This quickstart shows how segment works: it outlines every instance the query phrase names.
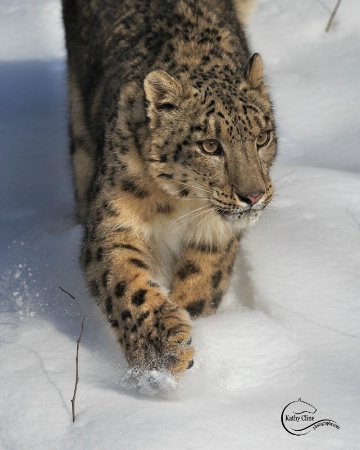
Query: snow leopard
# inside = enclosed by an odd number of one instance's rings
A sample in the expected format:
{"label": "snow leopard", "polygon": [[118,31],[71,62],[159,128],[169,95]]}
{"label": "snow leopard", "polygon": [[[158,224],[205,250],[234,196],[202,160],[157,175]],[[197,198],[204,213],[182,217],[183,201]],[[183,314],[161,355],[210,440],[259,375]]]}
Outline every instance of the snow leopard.
{"label": "snow leopard", "polygon": [[262,57],[257,53],[250,53],[244,25],[253,2],[244,0],[62,0],[68,60],[68,78],[70,106],[70,143],[78,217],[84,229],[81,262],[89,291],[101,307],[115,334],[130,367],[142,370],[165,370],[176,377],[194,364],[194,350],[191,337],[193,320],[216,312],[227,289],[241,238],[249,227],[255,224],[275,193],[269,174],[277,149],[275,120],[268,87],[264,80]]}

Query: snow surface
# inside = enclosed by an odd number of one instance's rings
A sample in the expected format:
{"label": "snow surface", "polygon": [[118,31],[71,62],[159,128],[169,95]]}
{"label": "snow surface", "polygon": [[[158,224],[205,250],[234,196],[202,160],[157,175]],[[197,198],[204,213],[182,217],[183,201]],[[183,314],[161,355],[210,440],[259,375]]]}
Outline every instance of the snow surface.
{"label": "snow surface", "polygon": [[[72,193],[68,156],[64,48],[58,0],[2,0],[0,7],[0,221],[1,225],[0,258],[0,449],[311,449],[354,449],[360,446],[359,408],[360,404],[360,301],[360,136],[359,129],[360,57],[359,0],[344,0],[330,33],[323,32],[336,0],[311,1],[262,0],[249,28],[253,49],[262,52],[277,113],[280,138],[280,154],[273,174],[278,188],[276,199],[255,228],[244,238],[231,287],[217,315],[194,322],[193,342],[197,350],[195,366],[185,373],[179,385],[165,373],[151,373],[141,377],[129,372],[108,325],[86,292],[77,260],[82,229],[74,223]],[[283,407],[299,398],[317,407],[317,417],[335,420],[341,428],[321,427],[304,436],[292,436],[283,429],[280,418]],[[80,379],[76,402],[76,422],[71,423],[71,406],[75,377],[75,350],[82,320],[73,301],[58,289],[60,285],[80,300],[87,319],[80,349]]]}

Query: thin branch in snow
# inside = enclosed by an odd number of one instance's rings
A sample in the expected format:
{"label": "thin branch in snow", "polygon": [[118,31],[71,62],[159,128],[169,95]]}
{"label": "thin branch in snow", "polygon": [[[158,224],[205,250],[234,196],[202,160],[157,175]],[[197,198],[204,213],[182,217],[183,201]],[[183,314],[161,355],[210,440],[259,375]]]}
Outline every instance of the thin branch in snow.
{"label": "thin branch in snow", "polygon": [[75,404],[77,389],[79,379],[78,372],[79,374],[78,365],[79,350],[80,342],[83,333],[84,327],[85,316],[79,302],[78,302],[76,298],[60,286],[59,289],[68,295],[73,299],[77,306],[82,318],[81,329],[78,340],[77,339],[76,361],[76,377],[74,391],[73,398],[71,399],[72,407],[72,417],[74,423],[75,421]]}
{"label": "thin branch in snow", "polygon": [[342,0],[338,0],[332,13],[328,22],[327,26],[325,30],[325,32],[328,32],[331,26],[338,9]]}
{"label": "thin branch in snow", "polygon": [[350,206],[350,202],[349,202],[346,207],[346,209],[348,213],[355,222],[357,224],[359,231],[360,229],[360,224],[356,217],[354,215],[351,211],[349,207]]}

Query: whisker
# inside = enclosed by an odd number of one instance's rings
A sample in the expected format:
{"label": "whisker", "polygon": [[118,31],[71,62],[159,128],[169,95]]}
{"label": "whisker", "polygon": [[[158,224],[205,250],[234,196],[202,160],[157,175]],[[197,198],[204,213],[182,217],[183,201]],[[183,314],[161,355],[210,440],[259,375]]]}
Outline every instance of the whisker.
{"label": "whisker", "polygon": [[[274,191],[281,189],[286,186],[287,186],[291,178],[291,176],[295,171],[295,170],[291,172],[278,178],[273,182],[274,186]],[[284,179],[281,185],[276,185],[279,181],[285,177],[286,176],[288,176],[288,177],[285,181]]]}
{"label": "whisker", "polygon": [[192,185],[188,183],[182,182],[172,179],[171,181],[173,181],[177,183],[182,184],[186,186],[191,187],[195,189],[201,190],[203,191],[211,194],[211,191],[198,187]]}
{"label": "whisker", "polygon": [[274,192],[274,201],[277,198],[292,198],[288,195],[284,195],[277,192]]}
{"label": "whisker", "polygon": [[275,212],[281,216],[282,217],[284,217],[284,215],[272,205],[267,205],[266,209],[263,211],[265,212],[270,210]]}
{"label": "whisker", "polygon": [[285,183],[280,186],[275,188],[274,191],[275,192],[285,188],[286,187],[296,186],[296,184],[287,184]]}
{"label": "whisker", "polygon": [[[194,196],[188,197],[181,197],[181,201],[193,201],[199,199],[204,199],[209,200],[209,197],[204,196],[200,196],[196,195],[198,193],[195,193]],[[182,189],[178,189],[173,195],[177,195],[181,193],[182,191]]]}
{"label": "whisker", "polygon": [[195,231],[201,223],[203,223],[206,219],[215,214],[215,211],[211,210],[209,214],[202,219],[196,226],[193,231]]}
{"label": "whisker", "polygon": [[207,219],[211,217],[213,215],[217,213],[212,209],[211,210],[191,231],[188,237],[188,240],[190,240],[195,233],[197,229],[201,224],[202,223]]}
{"label": "whisker", "polygon": [[173,233],[181,228],[193,220],[199,217],[204,214],[208,213],[208,212],[210,208],[208,210],[197,213],[195,216],[190,218],[183,223],[178,227],[173,230],[172,229],[172,234]]}
{"label": "whisker", "polygon": [[295,168],[294,170],[283,175],[274,180],[273,179],[273,184],[274,184],[280,180],[287,176],[291,176],[296,170]]}
{"label": "whisker", "polygon": [[192,214],[201,209],[203,209],[209,206],[210,205],[205,205],[201,207],[187,213],[177,218],[171,220],[167,222],[165,222],[166,224],[170,223],[174,223],[178,221],[181,221],[181,219],[191,214]]}
{"label": "whisker", "polygon": [[215,214],[217,213],[212,209],[196,226],[192,231],[190,234],[189,239],[191,235],[194,235],[197,229],[205,220],[209,218]]}
{"label": "whisker", "polygon": [[[186,224],[200,216],[208,212],[208,211],[210,208],[203,211],[196,212],[190,217],[188,217],[181,222],[183,223],[180,223],[180,227]],[[169,225],[169,227],[176,225],[175,221],[174,223]],[[178,229],[179,227],[178,228],[175,229]]]}
{"label": "whisker", "polygon": [[192,201],[200,199],[204,199],[209,200],[209,198],[208,197],[198,196],[193,196],[195,197],[186,198],[188,197],[183,197],[180,199],[178,200],[185,201]]}

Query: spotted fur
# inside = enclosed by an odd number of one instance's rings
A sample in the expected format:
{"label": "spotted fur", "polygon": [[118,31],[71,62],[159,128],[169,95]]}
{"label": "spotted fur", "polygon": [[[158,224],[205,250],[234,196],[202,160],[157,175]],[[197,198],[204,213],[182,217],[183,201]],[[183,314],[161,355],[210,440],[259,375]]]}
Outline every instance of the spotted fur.
{"label": "spotted fur", "polygon": [[227,288],[239,241],[246,228],[254,223],[271,199],[273,191],[269,170],[276,153],[275,123],[267,88],[263,80],[262,60],[258,54],[250,55],[242,24],[250,0],[181,0],[63,0],[69,71],[72,158],[79,217],[85,230],[82,254],[82,263],[90,292],[101,306],[116,334],[130,364],[143,369],[165,367],[176,374],[193,365],[194,348],[190,345],[191,319],[215,313]]}

